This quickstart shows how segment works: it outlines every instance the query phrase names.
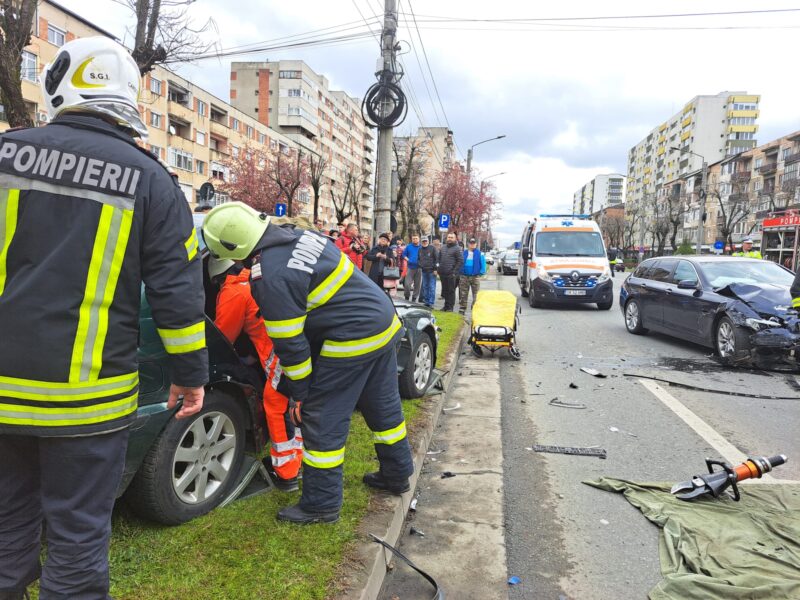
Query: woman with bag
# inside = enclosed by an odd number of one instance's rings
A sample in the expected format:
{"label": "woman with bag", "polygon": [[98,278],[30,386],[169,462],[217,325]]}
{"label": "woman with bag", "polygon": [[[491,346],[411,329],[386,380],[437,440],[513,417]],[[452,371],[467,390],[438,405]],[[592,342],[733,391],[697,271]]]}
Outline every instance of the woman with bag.
{"label": "woman with bag", "polygon": [[396,266],[394,254],[389,246],[390,242],[390,236],[386,233],[382,233],[379,237],[377,243],[367,255],[365,259],[372,262],[369,273],[369,278],[379,286],[390,294],[392,289],[396,290],[397,282],[399,278],[399,270]]}

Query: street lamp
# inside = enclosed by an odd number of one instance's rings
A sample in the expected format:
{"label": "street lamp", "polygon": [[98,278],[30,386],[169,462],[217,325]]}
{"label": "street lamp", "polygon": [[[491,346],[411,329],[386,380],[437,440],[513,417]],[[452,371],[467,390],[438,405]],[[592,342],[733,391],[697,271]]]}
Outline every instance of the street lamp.
{"label": "street lamp", "polygon": [[473,148],[481,144],[496,140],[505,138],[507,136],[504,134],[498,136],[481,141],[469,147],[467,155],[467,173],[469,174],[471,171],[471,166],[473,154]]}
{"label": "street lamp", "polygon": [[688,150],[676,147],[670,147],[670,151],[676,151],[682,154],[686,153],[696,156],[702,160],[701,183],[701,188],[698,194],[701,204],[701,208],[699,218],[696,248],[696,254],[700,255],[702,252],[702,244],[704,235],[705,204],[706,200],[707,174],[708,164],[703,156]]}

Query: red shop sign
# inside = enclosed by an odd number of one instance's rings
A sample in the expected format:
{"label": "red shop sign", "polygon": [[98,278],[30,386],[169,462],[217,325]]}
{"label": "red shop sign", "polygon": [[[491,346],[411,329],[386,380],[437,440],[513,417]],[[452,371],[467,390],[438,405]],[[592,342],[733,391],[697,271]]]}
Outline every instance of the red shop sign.
{"label": "red shop sign", "polygon": [[800,226],[800,215],[792,215],[790,216],[786,216],[764,219],[763,224],[764,228],[776,227],[793,226]]}

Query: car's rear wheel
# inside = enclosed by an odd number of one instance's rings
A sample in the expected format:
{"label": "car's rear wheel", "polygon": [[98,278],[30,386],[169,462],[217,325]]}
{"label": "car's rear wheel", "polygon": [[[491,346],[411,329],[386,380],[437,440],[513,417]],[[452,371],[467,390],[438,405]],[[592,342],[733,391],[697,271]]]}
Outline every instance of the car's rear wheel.
{"label": "car's rear wheel", "polygon": [[723,315],[718,322],[715,333],[715,349],[717,354],[723,363],[728,364],[734,364],[739,358],[748,357],[750,353],[751,346],[747,332],[738,327],[736,327],[729,317]]}
{"label": "car's rear wheel", "polygon": [[634,299],[627,301],[624,314],[626,327],[629,333],[636,334],[642,334],[648,332],[642,325],[641,307],[638,301]]}
{"label": "car's rear wheel", "polygon": [[408,399],[418,398],[424,395],[430,385],[434,367],[434,346],[428,333],[424,332],[419,332],[413,349],[409,356],[408,362],[399,377],[399,386],[401,397]]}
{"label": "car's rear wheel", "polygon": [[237,400],[223,393],[211,391],[206,394],[203,411],[183,420],[170,419],[164,430],[148,452],[127,493],[127,498],[133,509],[143,517],[166,524],[181,524],[208,512],[220,504],[235,485],[244,459],[246,427],[245,417]]}

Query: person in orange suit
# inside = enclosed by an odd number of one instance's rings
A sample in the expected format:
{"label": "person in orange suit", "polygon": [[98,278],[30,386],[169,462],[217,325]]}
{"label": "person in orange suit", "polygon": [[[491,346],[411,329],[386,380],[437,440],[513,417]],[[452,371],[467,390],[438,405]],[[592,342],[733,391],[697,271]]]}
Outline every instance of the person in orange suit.
{"label": "person in orange suit", "polygon": [[300,431],[292,414],[299,415],[299,406],[289,410],[289,398],[277,390],[282,373],[279,361],[273,350],[273,342],[269,337],[258,307],[250,292],[250,271],[239,266],[231,260],[217,260],[210,257],[208,267],[210,279],[220,287],[216,305],[215,324],[227,339],[233,344],[243,331],[250,339],[266,372],[266,382],[263,394],[263,402],[271,443],[269,460],[265,458],[264,463],[276,487],[283,491],[294,491],[298,489],[298,474],[302,461],[302,439]]}

